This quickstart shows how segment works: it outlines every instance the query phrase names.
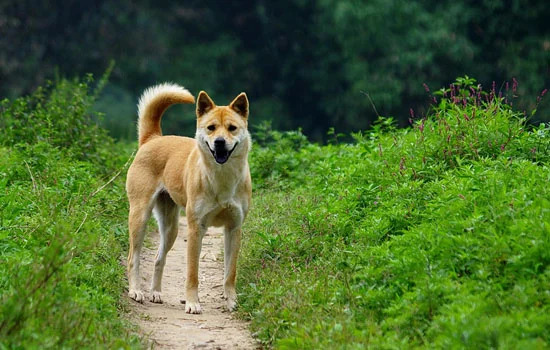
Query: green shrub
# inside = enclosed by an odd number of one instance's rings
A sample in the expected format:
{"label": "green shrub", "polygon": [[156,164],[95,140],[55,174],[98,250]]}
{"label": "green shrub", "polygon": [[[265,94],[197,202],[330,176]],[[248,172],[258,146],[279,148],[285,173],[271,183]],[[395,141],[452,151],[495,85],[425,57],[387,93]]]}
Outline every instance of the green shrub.
{"label": "green shrub", "polygon": [[[284,157],[301,161],[306,166],[295,166],[285,178],[286,185],[272,187],[268,184],[254,194],[254,209],[247,220],[241,266],[241,312],[252,319],[252,327],[262,341],[277,348],[486,348],[544,348],[549,346],[550,308],[548,289],[550,282],[550,194],[547,183],[550,178],[548,126],[529,127],[523,113],[514,112],[505,94],[499,96],[495,89],[485,92],[470,78],[463,78],[435,98],[431,112],[406,129],[397,129],[390,118],[381,118],[370,132],[354,135],[356,143],[352,145],[304,146],[294,151],[287,146]],[[269,169],[277,169],[278,145],[254,149],[252,164],[262,167],[262,159],[269,159]]]}
{"label": "green shrub", "polygon": [[255,180],[254,186],[258,188],[267,187],[280,186],[284,187],[288,182],[297,183],[303,180],[302,176],[304,172],[297,170],[309,168],[309,159],[304,159],[300,154],[309,154],[319,148],[308,142],[306,136],[302,134],[300,130],[283,132],[272,130],[271,123],[265,122],[256,127],[253,140],[255,145],[253,148],[254,156],[250,159],[251,163],[251,174]]}
{"label": "green shrub", "polygon": [[95,97],[89,87],[91,77],[84,82],[63,80],[39,90],[30,96],[11,101],[2,101],[1,118],[3,133],[0,149],[0,294],[0,348],[127,348],[138,345],[138,340],[129,324],[120,315],[123,309],[120,299],[124,286],[124,269],[120,262],[126,243],[126,204],[123,180],[118,176],[130,154],[128,146],[116,144],[96,124],[94,113],[89,108]]}
{"label": "green shrub", "polygon": [[2,135],[0,139],[0,145],[7,147],[24,148],[26,153],[30,155],[31,161],[44,154],[42,149],[35,150],[36,144],[44,144],[62,151],[64,157],[88,162],[94,164],[107,172],[112,171],[111,158],[107,150],[111,150],[114,146],[113,140],[107,136],[108,132],[99,126],[102,115],[92,110],[93,105],[108,77],[108,71],[93,90],[90,86],[93,81],[92,76],[87,76],[85,80],[75,79],[71,81],[63,79],[56,82],[49,82],[46,87],[39,87],[35,92],[28,96],[19,98],[13,101],[3,100],[0,105]]}

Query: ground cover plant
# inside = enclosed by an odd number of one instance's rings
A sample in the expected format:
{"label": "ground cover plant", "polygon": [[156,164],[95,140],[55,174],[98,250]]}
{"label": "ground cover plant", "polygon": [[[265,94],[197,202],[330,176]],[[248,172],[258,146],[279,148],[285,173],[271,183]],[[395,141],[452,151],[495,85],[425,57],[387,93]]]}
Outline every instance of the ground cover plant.
{"label": "ground cover plant", "polygon": [[447,88],[432,92],[427,88],[432,104],[426,116],[416,116],[411,112],[411,127],[397,130],[391,118],[380,118],[371,131],[354,135],[355,143],[320,146],[309,143],[300,132],[277,132],[264,125],[256,133],[257,144],[250,162],[255,185],[254,207],[247,221],[240,271],[241,314],[252,320],[252,329],[261,341],[276,348],[456,348],[547,348],[550,344],[550,191],[550,128],[546,125],[530,126],[527,121],[532,112],[516,112],[512,107],[517,88],[516,82],[483,90],[472,78],[463,77]]}
{"label": "ground cover plant", "polygon": [[126,249],[126,201],[122,176],[118,176],[130,155],[128,148],[114,143],[97,124],[98,120],[91,107],[106,78],[101,79],[94,90],[91,77],[81,80],[61,80],[39,89],[30,96],[0,103],[0,348],[6,349],[57,348],[126,348],[140,344],[130,325],[119,316],[124,306],[120,301],[124,280],[124,269],[120,259]]}

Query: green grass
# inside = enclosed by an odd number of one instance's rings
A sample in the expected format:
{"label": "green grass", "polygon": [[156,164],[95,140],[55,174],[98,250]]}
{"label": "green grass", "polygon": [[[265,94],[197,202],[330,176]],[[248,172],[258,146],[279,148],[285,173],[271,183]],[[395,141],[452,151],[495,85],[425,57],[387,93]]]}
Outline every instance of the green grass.
{"label": "green grass", "polygon": [[101,79],[96,90],[89,88],[92,82],[90,77],[83,81],[61,81],[39,89],[32,95],[12,101],[2,101],[0,109],[2,134],[0,144],[0,349],[62,348],[127,348],[139,346],[139,340],[132,325],[123,318],[124,306],[121,298],[124,288],[124,268],[120,262],[126,251],[126,202],[122,172],[131,152],[127,146],[115,144],[97,124],[98,116],[90,110],[97,93],[105,81]]}
{"label": "green grass", "polygon": [[354,135],[355,144],[311,145],[299,132],[283,133],[270,130],[265,125],[257,134],[258,144],[253,153],[251,166],[255,183],[254,205],[246,224],[240,272],[241,313],[252,320],[252,329],[263,343],[282,349],[357,348],[509,348],[536,349],[550,347],[550,194],[549,183],[550,130],[545,124],[530,128],[523,113],[516,113],[510,106],[512,92],[484,91],[469,78],[461,78],[448,89],[438,91],[432,96],[435,101],[426,117],[413,121],[412,127],[398,130],[391,119],[381,119],[369,133]]}

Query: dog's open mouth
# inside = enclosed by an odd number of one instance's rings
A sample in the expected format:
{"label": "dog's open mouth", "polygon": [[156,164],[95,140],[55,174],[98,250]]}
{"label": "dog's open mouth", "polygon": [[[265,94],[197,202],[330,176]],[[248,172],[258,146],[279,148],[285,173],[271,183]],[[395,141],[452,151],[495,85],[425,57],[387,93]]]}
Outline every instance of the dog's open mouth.
{"label": "dog's open mouth", "polygon": [[225,146],[226,145],[220,146],[215,146],[213,151],[210,147],[207,141],[207,145],[215,160],[218,164],[223,164],[227,162],[227,161],[238,144],[238,141],[231,150],[227,150]]}

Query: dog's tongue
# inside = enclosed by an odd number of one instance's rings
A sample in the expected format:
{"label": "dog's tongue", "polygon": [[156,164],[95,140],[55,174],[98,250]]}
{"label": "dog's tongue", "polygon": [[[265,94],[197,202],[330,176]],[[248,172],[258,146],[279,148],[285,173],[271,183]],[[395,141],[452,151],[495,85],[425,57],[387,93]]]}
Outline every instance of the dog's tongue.
{"label": "dog's tongue", "polygon": [[224,149],[220,149],[215,151],[214,153],[214,157],[217,163],[219,164],[223,164],[228,160],[229,156],[229,152],[224,148]]}

